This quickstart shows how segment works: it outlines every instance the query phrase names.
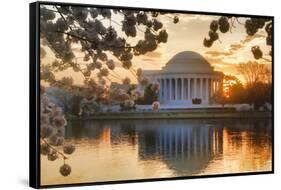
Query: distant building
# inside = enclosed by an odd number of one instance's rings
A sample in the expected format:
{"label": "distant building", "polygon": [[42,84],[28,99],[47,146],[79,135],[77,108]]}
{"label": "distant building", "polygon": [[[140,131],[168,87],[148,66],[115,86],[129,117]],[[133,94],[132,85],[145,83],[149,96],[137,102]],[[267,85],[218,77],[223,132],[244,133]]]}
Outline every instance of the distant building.
{"label": "distant building", "polygon": [[110,90],[119,89],[123,90],[127,92],[130,88],[130,85],[128,84],[121,84],[116,82],[112,82],[110,86]]}
{"label": "distant building", "polygon": [[168,62],[161,70],[145,70],[144,75],[153,80],[157,80],[160,84],[159,100],[162,105],[180,105],[191,106],[195,104],[209,105],[210,101],[210,97],[217,92],[221,92],[222,86],[223,72],[214,71],[214,69],[206,59],[198,53],[190,51],[184,51],[177,54],[171,59]]}

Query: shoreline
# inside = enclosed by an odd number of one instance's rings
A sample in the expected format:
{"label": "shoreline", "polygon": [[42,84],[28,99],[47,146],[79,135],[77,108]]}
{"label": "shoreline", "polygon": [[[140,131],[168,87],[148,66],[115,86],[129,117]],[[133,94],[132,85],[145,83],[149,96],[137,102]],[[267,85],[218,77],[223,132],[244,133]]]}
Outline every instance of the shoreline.
{"label": "shoreline", "polygon": [[139,119],[200,119],[200,118],[204,119],[227,118],[265,118],[272,118],[272,111],[234,111],[229,109],[211,110],[213,111],[203,109],[197,110],[171,110],[149,111],[145,111],[141,112],[133,111],[111,112],[106,112],[96,113],[95,115],[87,116],[82,116],[80,117],[72,115],[68,115],[66,119],[73,120],[107,120],[105,119],[113,120],[126,119],[124,120]]}

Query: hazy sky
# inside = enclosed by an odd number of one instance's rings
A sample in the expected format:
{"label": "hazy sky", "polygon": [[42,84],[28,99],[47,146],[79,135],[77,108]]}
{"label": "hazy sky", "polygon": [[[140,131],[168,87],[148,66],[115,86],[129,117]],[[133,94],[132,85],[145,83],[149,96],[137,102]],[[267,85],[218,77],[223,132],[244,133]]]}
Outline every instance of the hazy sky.
{"label": "hazy sky", "polygon": [[[219,33],[220,42],[216,41],[211,48],[205,48],[203,45],[203,39],[208,36],[209,26],[211,21],[218,18],[217,16],[212,16],[188,14],[177,14],[180,20],[178,24],[173,23],[172,15],[162,15],[158,18],[163,24],[168,33],[168,43],[161,43],[158,49],[152,52],[136,57],[132,59],[134,69],[141,68],[144,70],[157,69],[161,69],[173,56],[182,51],[194,51],[199,53],[205,57],[215,69],[215,70],[222,71],[226,74],[236,75],[239,79],[243,81],[243,79],[237,71],[237,64],[251,60],[254,60],[253,56],[251,52],[251,47],[254,45],[259,45],[265,54],[264,59],[259,61],[264,63],[271,64],[271,57],[267,55],[269,51],[269,47],[265,43],[265,33],[261,30],[253,37],[249,37],[246,35],[244,26],[235,22],[231,33],[223,34]],[[72,75],[77,83],[81,83],[83,80],[79,73],[75,73],[71,70],[67,70],[57,75],[58,77]],[[120,76],[131,76],[132,80],[135,80],[131,73],[121,67],[121,63],[115,70]],[[49,62],[52,60],[52,56],[50,53],[42,62]],[[142,32],[138,31],[138,38],[130,40],[133,42],[143,37]],[[113,20],[120,22],[121,17],[112,15]],[[120,33],[120,26],[112,24]],[[78,58],[78,62],[83,62],[83,57]],[[239,18],[239,22],[243,22],[246,18]],[[119,81],[111,77],[111,81]],[[79,53],[77,53],[78,57],[79,57]]]}

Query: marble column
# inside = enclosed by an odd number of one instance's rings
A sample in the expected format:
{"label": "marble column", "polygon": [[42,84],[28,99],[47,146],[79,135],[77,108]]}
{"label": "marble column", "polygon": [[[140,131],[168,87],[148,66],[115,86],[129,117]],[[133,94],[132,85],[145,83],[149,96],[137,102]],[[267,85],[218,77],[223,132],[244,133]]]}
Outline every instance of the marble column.
{"label": "marble column", "polygon": [[208,104],[209,102],[209,80],[207,77],[206,82],[206,98]]}
{"label": "marble column", "polygon": [[169,78],[169,100],[172,100],[172,80],[173,79]]}
{"label": "marble column", "polygon": [[213,88],[212,86],[213,93],[214,95],[215,89],[215,82],[213,78],[212,83]]}
{"label": "marble column", "polygon": [[184,100],[184,78],[181,78],[181,100]]}
{"label": "marble column", "polygon": [[213,83],[213,94],[217,93],[216,92],[216,80],[214,78]]}
{"label": "marble column", "polygon": [[165,102],[167,99],[167,80],[168,79],[164,78],[164,87],[163,98]]}
{"label": "marble column", "polygon": [[216,94],[219,90],[219,85],[217,79],[216,82]]}
{"label": "marble column", "polygon": [[216,92],[218,92],[219,88],[218,90],[219,84],[218,86],[218,82],[217,79],[215,84]]}
{"label": "marble column", "polygon": [[187,100],[190,100],[190,94],[191,96],[190,92],[190,88],[191,90],[190,85],[190,78],[188,78],[187,81]]}
{"label": "marble column", "polygon": [[200,78],[200,97],[202,101],[203,98],[203,78]]}
{"label": "marble column", "polygon": [[212,86],[213,88],[212,83],[212,79],[210,79],[210,96],[212,96]]}
{"label": "marble column", "polygon": [[163,88],[162,83],[162,79],[160,79],[162,78],[158,79],[159,85],[160,88],[158,93],[159,95],[159,101],[162,101],[162,94]]}
{"label": "marble column", "polygon": [[211,84],[211,96],[213,96],[214,92],[214,80],[212,79],[210,80]]}
{"label": "marble column", "polygon": [[194,97],[192,98],[197,98],[197,78],[193,78],[194,85],[193,88]]}
{"label": "marble column", "polygon": [[178,100],[178,78],[173,79],[175,80],[175,89],[174,91],[175,95],[174,93],[175,100]]}
{"label": "marble column", "polygon": [[167,89],[166,93],[167,91],[167,96],[166,100],[169,100],[170,98],[170,80],[169,79],[165,79],[167,80]]}

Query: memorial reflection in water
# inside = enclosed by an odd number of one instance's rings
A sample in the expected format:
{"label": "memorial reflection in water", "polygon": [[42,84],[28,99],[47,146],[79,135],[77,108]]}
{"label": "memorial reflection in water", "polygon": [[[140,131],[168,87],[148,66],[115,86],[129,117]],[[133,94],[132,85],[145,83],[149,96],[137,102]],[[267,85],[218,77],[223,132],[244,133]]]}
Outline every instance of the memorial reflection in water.
{"label": "memorial reflection in water", "polygon": [[[176,121],[178,120],[164,121],[138,121],[133,124],[129,121],[124,121],[114,122],[114,126],[111,126],[110,122],[102,122],[98,124],[101,125],[99,129],[92,128],[93,122],[85,123],[85,128],[88,130],[87,135],[93,134],[106,139],[116,145],[125,141],[129,143],[138,145],[139,155],[139,159],[161,159],[168,163],[170,163],[173,168],[183,172],[193,173],[201,167],[205,167],[209,160],[221,155],[228,150],[224,150],[224,143],[231,143],[230,146],[242,146],[245,141],[250,140],[250,145],[253,145],[258,137],[260,139],[264,134],[266,139],[262,139],[262,142],[255,142],[258,143],[264,143],[263,140],[270,145],[271,139],[271,121],[258,120],[248,121],[235,121],[233,120],[220,122],[219,124],[214,120],[204,122],[196,120]],[[235,135],[228,139],[223,138],[228,135]],[[110,129],[110,133],[102,134],[107,130]]]}
{"label": "memorial reflection in water", "polygon": [[267,171],[271,171],[272,148],[271,144],[272,124],[270,119],[224,120],[220,119],[214,120],[208,120],[116,120],[102,121],[94,120],[69,122],[66,132],[67,141],[75,144],[77,148],[77,152],[69,161],[74,168],[72,175],[67,178],[63,178],[54,175],[51,171],[56,169],[55,163],[51,163],[42,158],[42,182],[46,184],[56,182],[65,183],[97,181],[113,181],[115,180],[172,177],[198,175],[232,173]]}

